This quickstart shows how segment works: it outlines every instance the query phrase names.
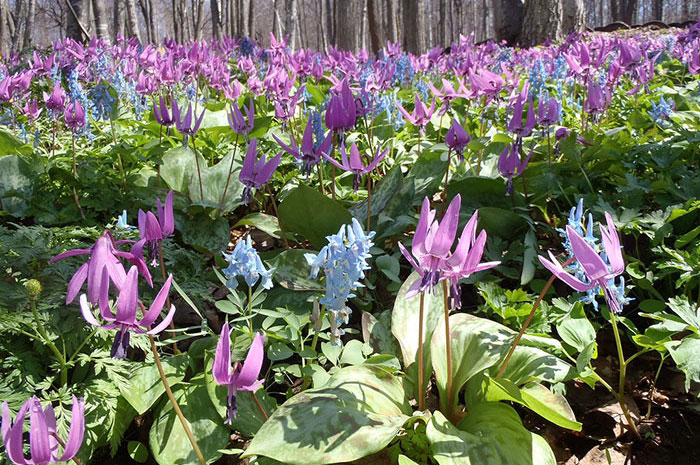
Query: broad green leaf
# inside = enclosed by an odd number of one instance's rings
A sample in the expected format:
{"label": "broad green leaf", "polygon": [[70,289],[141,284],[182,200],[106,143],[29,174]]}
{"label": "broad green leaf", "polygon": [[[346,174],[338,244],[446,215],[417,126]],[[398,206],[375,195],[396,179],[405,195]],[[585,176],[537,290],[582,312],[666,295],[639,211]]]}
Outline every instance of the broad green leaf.
{"label": "broad green leaf", "polygon": [[473,376],[486,369],[495,365],[504,357],[514,335],[512,331],[506,327],[490,320],[460,313],[450,316],[450,329],[452,372],[452,394],[451,405],[447,403],[446,394],[447,381],[448,377],[446,358],[446,339],[444,318],[440,318],[431,342],[431,356],[442,407],[453,411],[456,406],[458,398],[457,394],[461,389]]}
{"label": "broad green leaf", "polygon": [[338,202],[305,185],[299,185],[279,204],[279,214],[284,226],[287,231],[299,234],[310,242],[315,247],[320,248],[326,245],[326,236],[337,233],[342,225],[351,223],[352,216],[349,211]]}
{"label": "broad green leaf", "polygon": [[127,450],[129,455],[135,462],[140,463],[145,463],[149,455],[147,447],[143,443],[139,441],[129,441],[127,444]]}
{"label": "broad green leaf", "polygon": [[16,155],[9,155],[5,156],[0,156],[0,209],[14,216],[22,216],[25,212],[27,208],[27,201],[31,195],[35,181],[35,176],[28,164],[23,159]]}
{"label": "broad green leaf", "polygon": [[544,386],[538,383],[533,383],[521,388],[504,378],[494,378],[485,376],[482,386],[486,401],[493,402],[504,400],[516,402],[527,407],[544,418],[562,427],[581,432],[582,424],[576,421],[575,416],[565,397],[553,393]]}
{"label": "broad green leaf", "polygon": [[[519,386],[534,381],[545,381],[550,383],[554,383],[566,381],[574,377],[575,373],[574,367],[555,356],[545,351],[538,348],[518,345],[507,365],[502,377],[507,379]],[[502,361],[499,361],[498,365],[493,367],[489,370],[490,374],[495,377]]]}
{"label": "broad green leaf", "polygon": [[[210,399],[205,385],[202,383],[190,385],[177,392],[178,402],[201,452],[208,464],[215,461],[222,455],[220,451],[226,447],[229,442],[230,433],[223,423]],[[166,402],[160,411],[156,413],[154,422],[149,434],[149,441],[151,452],[159,465],[198,465],[199,463],[183,427],[170,402]]]}
{"label": "broad green leaf", "polygon": [[[407,293],[413,283],[421,278],[416,272],[412,272],[400,288],[395,300],[391,318],[391,332],[399,343],[406,373],[415,391],[414,398],[417,394],[418,365],[420,298],[420,294],[406,299]],[[425,292],[424,297],[423,335],[424,385],[428,382],[432,369],[430,352],[431,348],[431,340],[435,328],[443,313],[444,297],[442,286],[438,286],[435,292]]]}
{"label": "broad green leaf", "polygon": [[241,198],[244,186],[239,180],[239,174],[242,163],[240,155],[233,159],[233,154],[229,153],[214,166],[209,167],[200,160],[201,181],[202,187],[200,192],[200,181],[196,165],[194,175],[190,178],[189,189],[189,197],[195,205],[217,209],[224,213],[232,211],[242,203]]}
{"label": "broad green leaf", "polygon": [[522,204],[522,195],[514,191],[514,196],[505,196],[506,185],[504,180],[477,176],[470,176],[455,182],[449,183],[447,191],[447,199],[449,201],[458,194],[461,194],[462,204],[462,209],[479,209],[483,207],[497,207],[501,209],[506,209],[510,211],[515,203]]}
{"label": "broad green leaf", "polygon": [[273,237],[277,238],[281,238],[278,219],[275,216],[263,213],[257,212],[246,215],[234,225],[232,229],[242,226],[249,226],[254,227],[264,232]]}
{"label": "broad green leaf", "polygon": [[[375,219],[386,207],[394,196],[396,196],[401,190],[403,182],[403,178],[400,166],[396,165],[389,172],[385,174],[373,189],[370,203],[372,223],[375,223]],[[353,215],[361,224],[366,225],[367,215],[367,202],[366,200],[354,206],[350,210]]]}
{"label": "broad green leaf", "polygon": [[398,460],[398,464],[401,465],[418,465],[418,463],[403,455],[399,455]]}
{"label": "broad green leaf", "polygon": [[271,259],[265,261],[270,268],[274,268],[273,278],[285,288],[298,291],[303,290],[321,291],[325,289],[319,278],[310,278],[311,268],[305,257],[306,254],[315,254],[313,250],[297,249],[289,249],[281,252]]}
{"label": "broad green leaf", "polygon": [[219,217],[214,220],[204,212],[201,212],[183,222],[180,231],[184,242],[203,252],[207,252],[213,255],[220,255],[221,251],[224,250],[229,240],[230,229],[228,221],[224,217]]}
{"label": "broad green leaf", "polygon": [[580,353],[583,349],[596,339],[596,335],[595,330],[592,325],[586,317],[582,303],[578,302],[573,305],[571,310],[557,327],[557,331],[562,340],[573,347]]}
{"label": "broad green leaf", "polygon": [[692,304],[684,297],[676,297],[669,299],[668,304],[672,311],[677,314],[680,318],[690,326],[695,329],[696,332],[700,331],[700,307]]}
{"label": "broad green leaf", "polygon": [[[122,395],[140,415],[145,413],[166,392],[155,363],[137,362],[132,363],[137,366],[132,372],[127,385],[119,385]],[[167,379],[171,387],[182,381],[185,375],[185,371],[188,363],[188,358],[186,354],[176,356],[167,358],[162,360],[162,365]]]}
{"label": "broad green leaf", "polygon": [[14,135],[10,132],[4,129],[0,129],[0,156],[12,154],[30,154],[33,150],[31,146],[22,142]]}
{"label": "broad green leaf", "polygon": [[681,341],[673,341],[665,344],[678,368],[682,370],[686,375],[685,386],[687,391],[690,387],[691,381],[700,382],[700,336],[695,334],[686,337]]}
{"label": "broad green leaf", "polygon": [[584,371],[590,362],[593,357],[594,353],[596,349],[596,344],[594,340],[584,347],[584,348],[579,354],[576,360],[576,370],[580,373],[584,372]]}
{"label": "broad green leaf", "polygon": [[520,235],[520,231],[528,225],[523,218],[509,210],[493,207],[481,207],[479,210],[479,225],[491,235],[491,234],[508,239],[513,238]]}
{"label": "broad green leaf", "polygon": [[360,365],[341,369],[335,373],[324,387],[304,391],[289,399],[275,411],[257,433],[242,457],[257,455],[264,456],[290,464],[313,465],[349,462],[382,450],[392,441],[410,415],[411,410],[406,400],[401,380],[376,367]]}
{"label": "broad green leaf", "polygon": [[456,428],[437,410],[429,422],[426,431],[435,460],[441,465],[556,465],[556,459],[550,447],[542,437],[525,429],[516,411],[511,407],[502,403],[488,403],[476,404],[471,407],[468,414]]}
{"label": "broad green leaf", "polygon": [[525,248],[523,259],[523,266],[520,278],[520,285],[523,286],[531,281],[534,276],[537,253],[538,249],[537,240],[534,232],[531,228],[527,233],[524,240]]}
{"label": "broad green leaf", "polygon": [[[187,193],[189,185],[194,177],[197,177],[196,165],[194,152],[188,148],[182,146],[178,146],[168,150],[162,157],[163,162],[160,168],[160,174],[162,179],[174,190],[183,193]],[[200,167],[206,167],[206,162],[199,154]],[[197,190],[199,185],[197,180]]]}

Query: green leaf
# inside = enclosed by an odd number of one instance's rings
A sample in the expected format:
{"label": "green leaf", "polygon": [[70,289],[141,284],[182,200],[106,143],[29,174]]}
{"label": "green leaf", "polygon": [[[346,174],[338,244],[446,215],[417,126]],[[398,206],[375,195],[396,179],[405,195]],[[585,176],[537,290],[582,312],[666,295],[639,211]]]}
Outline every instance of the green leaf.
{"label": "green leaf", "polygon": [[4,129],[0,129],[0,156],[12,154],[29,154],[33,152],[31,145],[24,143],[13,134]]}
{"label": "green leaf", "polygon": [[[170,149],[163,154],[160,170],[161,178],[174,190],[183,193],[187,193],[191,180],[197,176],[195,157],[193,151],[182,146],[178,146]],[[205,167],[207,162],[199,155],[200,166]]]}
{"label": "green leaf", "polygon": [[380,255],[375,261],[377,268],[383,272],[390,280],[400,283],[401,282],[399,278],[400,266],[398,259],[396,257],[389,255]]}
{"label": "green leaf", "polygon": [[35,176],[28,164],[23,159],[16,155],[8,155],[4,156],[0,156],[0,209],[14,216],[23,216],[27,209],[27,202],[33,191],[33,186],[35,183]]}
{"label": "green leaf", "polygon": [[537,253],[538,249],[537,240],[534,232],[531,228],[527,233],[524,240],[525,250],[523,257],[523,266],[520,278],[520,285],[523,286],[531,281],[534,277]]}
{"label": "green leaf", "polygon": [[403,455],[399,455],[398,460],[398,464],[401,465],[418,465],[418,463]]}
{"label": "green leaf", "polygon": [[271,259],[265,261],[270,268],[274,268],[273,278],[285,288],[298,291],[300,290],[323,291],[325,287],[318,278],[310,278],[311,268],[305,257],[306,254],[315,254],[316,252],[311,250],[297,249],[289,249],[281,252]]}
{"label": "green leaf", "polygon": [[579,354],[576,360],[576,370],[580,373],[584,372],[584,371],[592,359],[596,349],[596,344],[594,340],[584,347],[584,348]]}
{"label": "green leaf", "polygon": [[343,346],[343,350],[339,360],[342,365],[358,365],[363,363],[366,358],[364,352],[364,344],[360,341],[355,339],[350,341],[349,341]]}
{"label": "green leaf", "polygon": [[[406,299],[407,293],[413,283],[421,277],[413,271],[400,288],[395,300],[391,318],[391,332],[399,343],[407,377],[411,382],[415,390],[414,397],[418,394],[418,362],[417,364],[419,341],[418,336],[419,332],[420,294]],[[443,313],[443,291],[441,285],[432,293],[427,291],[424,295],[423,334],[424,386],[428,382],[431,371],[431,340],[435,328]]]}
{"label": "green leaf", "polygon": [[452,386],[453,398],[449,400],[450,404],[446,398],[446,391],[448,375],[447,371],[444,318],[440,319],[433,335],[431,343],[431,359],[440,396],[441,406],[446,409],[454,410],[457,404],[458,398],[457,394],[472,377],[484,370],[497,364],[505,354],[513,337],[513,332],[506,327],[490,320],[460,313],[450,316],[450,329],[452,372]]}
{"label": "green leaf", "polygon": [[519,235],[520,232],[527,224],[523,218],[510,210],[492,207],[481,207],[479,210],[479,225],[491,235],[495,235],[507,239],[513,238]]}
{"label": "green leaf", "polygon": [[200,163],[202,190],[200,194],[199,175],[194,167],[195,172],[189,183],[189,195],[194,205],[218,209],[224,213],[232,211],[242,203],[241,198],[244,186],[239,180],[239,172],[242,165],[241,156],[237,156],[232,165],[233,154],[229,153],[215,165],[209,168],[202,158]]}
{"label": "green leaf", "polygon": [[241,458],[255,455],[264,456],[290,464],[318,465],[353,461],[379,451],[386,447],[401,429],[411,411],[406,400],[401,380],[379,368],[361,365],[339,369],[324,387],[308,390],[298,394],[286,401],[259,430]]}
{"label": "green leaf", "polygon": [[581,432],[582,424],[576,421],[575,416],[565,397],[553,393],[543,385],[535,383],[520,388],[510,381],[503,378],[494,378],[486,376],[482,386],[486,401],[493,402],[504,400],[516,402],[527,407],[544,418],[559,426]]}
{"label": "green leaf", "polygon": [[232,228],[233,229],[243,226],[249,226],[254,227],[264,232],[273,237],[277,238],[281,238],[278,219],[275,216],[263,213],[256,212],[247,215],[238,221]]}
{"label": "green leaf", "polygon": [[[573,378],[575,374],[575,370],[571,365],[555,356],[543,350],[538,348],[519,345],[514,352],[502,376],[519,386],[534,381],[545,381],[551,383],[563,382]],[[495,377],[502,361],[500,363],[489,370],[491,375]]]}
{"label": "green leaf", "polygon": [[149,455],[147,447],[141,442],[137,441],[129,441],[127,444],[127,450],[129,455],[135,462],[140,463],[145,463]]}
{"label": "green leaf", "polygon": [[502,179],[498,179],[475,176],[470,176],[455,182],[449,183],[447,191],[447,199],[449,201],[458,194],[461,194],[462,204],[462,209],[480,209],[483,207],[495,207],[511,211],[514,203],[522,204],[522,195],[516,192],[510,197],[505,196],[506,184]]}
{"label": "green leaf", "polygon": [[482,403],[471,407],[468,414],[456,428],[437,410],[427,426],[426,432],[435,459],[439,465],[556,465],[556,459],[550,447],[542,437],[525,429],[516,411],[511,407],[502,403]]}
{"label": "green leaf", "polygon": [[686,376],[685,385],[686,390],[690,390],[690,381],[700,382],[700,336],[695,334],[686,337],[681,341],[673,341],[665,344],[678,368],[684,372]]}
{"label": "green leaf", "polygon": [[285,360],[291,357],[294,353],[286,344],[277,342],[270,345],[267,351],[268,358],[273,361]]}
{"label": "green leaf", "polygon": [[184,222],[180,230],[184,242],[192,246],[202,252],[207,252],[213,255],[219,256],[222,250],[224,250],[229,240],[230,229],[228,221],[222,217],[212,220],[205,212],[201,212]]}
{"label": "green leaf", "polygon": [[[403,178],[400,165],[395,165],[389,172],[384,175],[376,186],[372,191],[371,201],[371,218],[374,220],[387,206],[392,199],[401,191],[403,183]],[[353,215],[361,224],[366,225],[367,215],[367,200],[353,206],[350,210]]]}
{"label": "green leaf", "polygon": [[[201,383],[187,386],[177,392],[178,402],[201,452],[208,463],[215,461],[222,455],[220,450],[225,448],[229,442],[229,431],[223,423],[210,399],[205,385]],[[155,420],[149,434],[149,443],[152,454],[159,465],[200,465],[183,427],[170,402],[167,402],[155,416]]]}
{"label": "green leaf", "polygon": [[566,316],[557,327],[557,331],[562,340],[573,347],[579,352],[583,351],[591,342],[595,342],[596,336],[595,330],[587,318],[581,302],[576,302],[572,307],[571,311]]}
{"label": "green leaf", "polygon": [[339,203],[311,188],[304,185],[299,185],[279,204],[279,214],[286,230],[299,234],[311,242],[314,247],[320,248],[326,245],[326,236],[337,233],[342,225],[351,223],[352,216],[348,210]]}
{"label": "green leaf", "polygon": [[[123,386],[119,386],[122,395],[140,415],[144,414],[166,392],[155,363],[137,362],[132,362],[137,367],[132,373],[127,384]],[[162,360],[163,369],[170,386],[175,385],[183,380],[188,362],[187,354],[183,354]]]}
{"label": "green leaf", "polygon": [[700,307],[697,307],[689,302],[686,297],[674,297],[668,300],[668,307],[675,313],[686,323],[690,326],[695,329],[696,332],[700,331]]}

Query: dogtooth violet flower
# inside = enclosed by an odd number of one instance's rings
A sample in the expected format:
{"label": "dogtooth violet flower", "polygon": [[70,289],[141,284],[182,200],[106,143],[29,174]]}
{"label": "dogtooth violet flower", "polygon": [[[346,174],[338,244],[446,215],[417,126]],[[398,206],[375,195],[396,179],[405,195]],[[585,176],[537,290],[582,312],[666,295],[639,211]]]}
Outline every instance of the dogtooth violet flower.
{"label": "dogtooth violet flower", "polygon": [[483,270],[496,266],[499,262],[478,263],[482,257],[486,239],[485,230],[476,241],[474,237],[478,213],[476,212],[464,228],[454,252],[451,251],[457,233],[461,203],[461,197],[458,193],[450,203],[441,222],[435,219],[436,211],[431,209],[428,197],[424,199],[418,224],[414,235],[410,252],[399,242],[400,251],[422,278],[415,281],[405,296],[411,297],[428,289],[433,289],[442,279],[450,279],[452,286],[451,295],[453,302],[458,302],[459,296],[458,280],[474,272]]}
{"label": "dogtooth violet flower", "polygon": [[66,304],[70,304],[78,294],[83,284],[87,279],[88,289],[87,295],[90,303],[96,304],[102,292],[102,279],[103,271],[106,270],[110,281],[114,284],[116,288],[120,289],[126,277],[126,273],[119,258],[124,258],[137,267],[148,283],[152,286],[151,276],[143,259],[133,253],[121,251],[117,248],[118,244],[131,241],[115,241],[109,231],[105,230],[93,246],[87,249],[75,249],[60,254],[50,259],[51,263],[76,255],[90,255],[88,261],[79,267],[68,284],[66,299]]}
{"label": "dogtooth violet flower", "polygon": [[462,125],[456,119],[453,119],[453,123],[447,132],[445,138],[445,144],[459,155],[461,161],[464,161],[463,151],[470,141],[470,137]]}
{"label": "dogtooth violet flower", "polygon": [[[172,304],[168,313],[156,327],[150,328],[160,314],[166,301],[172,281],[172,274],[168,277],[147,311],[138,298],[138,272],[135,266],[132,266],[126,276],[118,294],[116,306],[117,312],[114,314],[108,301],[108,272],[103,270],[101,292],[98,302],[101,317],[108,323],[102,324],[94,317],[92,305],[88,303],[87,296],[83,293],[80,298],[80,305],[83,317],[91,325],[108,330],[117,330],[111,352],[112,357],[118,359],[125,359],[129,346],[130,332],[153,335],[162,332],[171,322],[176,308]],[[141,320],[137,320],[137,311],[140,306],[143,312]]]}
{"label": "dogtooth violet flower", "polygon": [[346,304],[348,299],[354,297],[353,291],[362,285],[360,281],[365,275],[364,271],[370,268],[368,261],[371,257],[369,250],[373,245],[374,232],[365,233],[360,222],[353,218],[351,225],[343,225],[335,235],[327,236],[328,245],[324,246],[317,255],[311,254],[305,255],[307,261],[311,266],[311,278],[317,278],[319,271],[323,269],[326,279],[326,289],[325,296],[319,300],[331,313],[331,343],[340,344],[340,337],[345,333],[340,326],[348,321],[351,310]]}
{"label": "dogtooth violet flower", "polygon": [[373,159],[367,166],[365,166],[359,153],[356,143],[353,143],[350,149],[350,158],[348,161],[347,152],[345,146],[341,146],[341,163],[338,162],[327,154],[323,153],[322,155],[333,164],[342,170],[354,173],[353,188],[356,192],[359,187],[360,175],[369,173],[376,168],[388,152],[388,148],[384,150],[381,154],[379,153],[380,147],[378,147]]}
{"label": "dogtooth violet flower", "polygon": [[146,246],[150,257],[152,266],[156,266],[159,254],[159,246],[161,241],[173,234],[174,230],[173,199],[174,193],[171,189],[166,198],[164,207],[159,198],[157,200],[157,217],[151,212],[138,211],[138,226],[140,239],[131,251],[137,254]]}
{"label": "dogtooth violet flower", "polygon": [[60,84],[56,83],[50,95],[43,92],[45,106],[55,114],[63,111],[65,107],[65,102],[67,97],[65,92]]}
{"label": "dogtooth violet flower", "polygon": [[[604,295],[612,311],[618,314],[621,310],[621,303],[619,299],[619,290],[614,289],[614,278],[620,275],[624,270],[624,262],[618,235],[611,215],[605,211],[607,228],[600,224],[602,244],[602,254],[591,244],[592,240],[583,238],[571,225],[566,225],[566,236],[574,258],[581,268],[582,272],[577,277],[566,271],[549,250],[549,259],[539,256],[540,262],[552,273],[576,291],[585,292],[598,288],[602,289]],[[592,235],[592,225],[589,224],[588,233]]]}
{"label": "dogtooth violet flower", "polygon": [[284,150],[302,162],[302,173],[309,177],[313,168],[320,160],[323,155],[328,155],[330,151],[332,143],[331,132],[315,145],[313,140],[314,126],[313,122],[310,118],[306,125],[303,136],[301,150],[297,145],[293,137],[290,140],[290,145],[284,144],[278,137],[273,134],[273,137]]}
{"label": "dogtooth violet flower", "polygon": [[502,152],[499,157],[498,164],[498,169],[501,175],[506,178],[507,182],[505,194],[506,196],[510,196],[513,191],[513,179],[522,174],[532,155],[534,148],[530,150],[529,154],[525,160],[521,160],[516,142],[507,146]]}
{"label": "dogtooth violet flower", "polygon": [[414,95],[414,109],[412,113],[408,113],[400,103],[396,103],[397,107],[406,120],[415,126],[417,126],[422,130],[424,130],[431,118],[435,110],[436,99],[434,98],[429,109],[421,100],[416,92]]}
{"label": "dogtooth violet flower", "polygon": [[[50,404],[43,408],[38,398],[34,396],[25,402],[18,412],[14,423],[11,422],[11,415],[7,402],[2,402],[2,415],[0,423],[0,429],[8,458],[17,465],[40,465],[70,461],[78,452],[83,442],[85,429],[84,408],[84,400],[78,400],[74,395],[71,417],[72,421],[66,442],[59,440],[55,412]],[[29,449],[31,458],[26,458],[24,454],[23,438],[25,418],[28,412],[30,425],[29,432]],[[63,452],[59,457],[59,442],[63,444]]]}
{"label": "dogtooth violet flower", "polygon": [[325,117],[325,124],[328,129],[337,133],[342,133],[354,127],[357,118],[357,114],[355,100],[346,78],[340,85],[340,91],[336,94],[332,95],[328,104]]}
{"label": "dogtooth violet flower", "polygon": [[177,100],[173,99],[172,104],[172,116],[175,121],[176,128],[184,137],[183,143],[186,148],[188,144],[188,138],[197,133],[203,119],[206,109],[202,109],[201,113],[198,117],[195,113],[193,119],[193,108],[191,102],[188,106],[187,112],[183,114],[177,103]]}
{"label": "dogtooth violet flower", "polygon": [[248,285],[252,287],[260,280],[262,287],[269,290],[272,286],[272,281],[271,279],[274,268],[266,270],[257,252],[252,245],[251,237],[247,236],[245,240],[239,240],[231,254],[222,253],[225,259],[229,264],[222,272],[227,279],[227,287],[232,290],[236,289],[238,285],[237,276],[242,276]]}
{"label": "dogtooth violet flower", "polygon": [[282,152],[275,157],[267,161],[264,153],[257,162],[257,139],[253,138],[248,145],[247,152],[243,162],[243,165],[239,174],[239,180],[245,185],[242,195],[242,202],[247,205],[252,197],[251,191],[254,188],[259,190],[268,183],[281,160]]}
{"label": "dogtooth violet flower", "polygon": [[[159,98],[159,103],[157,104],[154,99],[153,110],[156,121],[162,126],[169,128],[176,122],[176,118],[174,112],[169,110],[167,105],[163,96],[161,95]],[[173,99],[173,105],[175,105],[175,101]]]}
{"label": "dogtooth violet flower", "polygon": [[82,106],[77,99],[66,106],[64,112],[64,117],[66,125],[69,129],[75,130],[84,126],[85,124],[85,112]]}
{"label": "dogtooth violet flower", "polygon": [[226,386],[228,390],[227,399],[227,414],[225,422],[230,425],[237,417],[237,391],[248,391],[253,392],[262,385],[264,380],[257,379],[260,374],[264,357],[264,336],[256,332],[244,363],[237,362],[231,367],[231,355],[230,336],[233,328],[229,329],[228,322],[223,325],[216,349],[212,372],[213,377],[217,384]]}
{"label": "dogtooth violet flower", "polygon": [[251,96],[249,102],[249,106],[244,108],[246,114],[245,117],[235,102],[231,105],[231,109],[227,114],[229,125],[234,132],[241,135],[247,136],[254,126],[255,115],[254,114],[253,100]]}

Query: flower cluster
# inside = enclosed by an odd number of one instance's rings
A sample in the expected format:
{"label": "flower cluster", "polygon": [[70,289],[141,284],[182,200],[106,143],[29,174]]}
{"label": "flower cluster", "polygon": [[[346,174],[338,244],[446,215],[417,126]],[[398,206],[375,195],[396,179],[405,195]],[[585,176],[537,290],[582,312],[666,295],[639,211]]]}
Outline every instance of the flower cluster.
{"label": "flower cluster", "polygon": [[342,323],[347,323],[351,311],[346,305],[347,300],[354,296],[353,291],[362,285],[359,280],[365,277],[364,271],[370,268],[368,261],[370,257],[369,249],[373,246],[372,239],[376,232],[365,233],[360,223],[354,217],[351,225],[343,225],[336,235],[327,236],[328,244],[316,255],[306,253],[306,259],[312,268],[311,277],[315,279],[322,268],[326,277],[326,294],[320,301],[334,315],[331,319],[331,341],[336,344],[344,333],[340,327]]}
{"label": "flower cluster", "polygon": [[227,285],[231,290],[235,290],[238,285],[237,276],[242,276],[249,286],[254,286],[260,279],[263,288],[268,289],[272,288],[272,283],[271,279],[274,268],[266,270],[256,250],[253,248],[250,235],[244,240],[239,241],[231,254],[223,254],[229,266],[222,271],[227,280]]}

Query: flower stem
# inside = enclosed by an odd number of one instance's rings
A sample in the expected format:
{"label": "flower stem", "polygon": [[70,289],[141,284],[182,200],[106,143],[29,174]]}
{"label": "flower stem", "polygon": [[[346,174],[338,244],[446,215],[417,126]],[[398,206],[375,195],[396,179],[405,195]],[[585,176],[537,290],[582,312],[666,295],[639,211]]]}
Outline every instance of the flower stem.
{"label": "flower stem", "polygon": [[448,156],[446,169],[445,174],[445,180],[441,199],[442,203],[441,210],[441,218],[444,213],[445,206],[447,195],[447,188],[449,177],[449,173],[451,158],[451,153],[452,149],[450,147],[448,151]]}
{"label": "flower stem", "polygon": [[[64,441],[54,432],[55,433],[51,433],[52,436],[56,441],[59,445],[65,449],[66,445]],[[77,464],[75,465],[83,465],[82,461],[81,461],[76,457],[75,456],[71,459]]]}
{"label": "flower stem", "polygon": [[61,386],[65,386],[67,383],[67,369],[65,357],[56,346],[49,338],[44,326],[39,317],[36,305],[36,298],[30,298],[30,304],[34,319],[37,325],[37,329],[43,340],[54,354],[60,365],[60,378]]}
{"label": "flower stem", "polygon": [[[166,275],[163,256],[162,247],[162,241],[159,241],[158,244],[159,260],[160,266],[163,282],[167,281],[166,280]],[[172,320],[170,321],[169,328],[171,333],[171,337],[175,337],[174,329],[174,324]],[[173,340],[173,351],[175,355],[179,354],[180,352],[177,346],[177,342]],[[171,304],[170,303],[169,295],[166,295],[166,308],[170,309]]]}
{"label": "flower stem", "polygon": [[160,359],[153,336],[149,334],[149,337],[154,358],[160,377],[166,391],[166,393],[178,417],[198,459],[202,465],[207,465],[206,461],[203,456],[191,431],[189,424],[184,416],[180,407],[174,396],[166,377]]}
{"label": "flower stem", "polygon": [[325,305],[323,305],[319,316],[319,322],[320,322],[318,327],[319,329],[315,331],[314,336],[312,340],[311,347],[312,351],[315,353],[318,340],[318,337],[322,327],[324,316],[325,318],[326,309]]}
{"label": "flower stem", "polygon": [[[533,307],[530,313],[526,319],[520,331],[514,340],[509,351],[500,368],[495,378],[500,378],[503,374],[507,365],[522,337],[534,316],[536,311],[545,295],[553,283],[557,276],[552,275],[542,290]],[[574,261],[576,257],[572,257],[564,263],[563,267],[565,267]]]}
{"label": "flower stem", "polygon": [[220,203],[221,205],[219,209],[222,215],[224,206],[225,198],[229,185],[232,173],[238,146],[239,135],[237,132],[236,136],[233,153],[230,165],[226,183],[221,198]]}
{"label": "flower stem", "polygon": [[[76,184],[78,179],[77,169],[76,154],[75,139],[75,135],[74,131],[71,132],[72,140],[72,157],[73,177]],[[73,187],[73,195],[75,203],[79,210],[81,217],[85,219],[84,213],[80,204],[75,184]]]}
{"label": "flower stem", "polygon": [[367,231],[369,234],[371,223],[371,203],[372,185],[372,181],[371,176],[369,173],[367,176],[367,189],[368,193],[367,208],[368,209],[367,216]]}
{"label": "flower stem", "polygon": [[424,389],[424,371],[423,348],[423,331],[424,309],[424,292],[422,291],[420,295],[419,320],[419,328],[418,341],[419,345],[418,350],[418,407],[420,411],[424,410],[424,400],[425,396]]}
{"label": "flower stem", "polygon": [[444,307],[445,327],[446,360],[447,364],[447,376],[446,399],[446,414],[448,418],[452,418],[453,395],[452,376],[451,344],[451,336],[449,320],[449,303],[447,281],[443,280]]}
{"label": "flower stem", "polygon": [[650,417],[653,398],[656,391],[656,384],[667,355],[665,354],[661,354],[661,359],[649,392],[649,396],[647,408],[647,412],[645,416],[646,420]]}
{"label": "flower stem", "polygon": [[627,364],[625,360],[620,337],[616,319],[613,311],[610,311],[610,316],[620,363],[620,369],[618,393],[617,392],[618,401],[625,417],[631,430],[637,438],[641,440],[641,436],[638,431],[636,425],[632,419],[624,399],[625,381]]}
{"label": "flower stem", "polygon": [[194,134],[192,137],[192,143],[193,149],[196,165],[199,183],[200,197],[202,201],[204,201],[203,192],[203,187],[201,175],[201,170],[199,160],[197,153],[195,139]]}
{"label": "flower stem", "polygon": [[289,249],[290,247],[287,237],[287,235],[280,217],[276,203],[275,197],[270,187],[269,182],[266,187],[271,197],[271,201],[274,212],[277,218],[280,229],[281,235],[286,248]]}
{"label": "flower stem", "polygon": [[262,404],[257,397],[254,391],[251,391],[251,394],[254,401],[258,409],[266,421],[270,418],[269,417],[264,408]]}

